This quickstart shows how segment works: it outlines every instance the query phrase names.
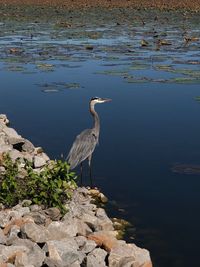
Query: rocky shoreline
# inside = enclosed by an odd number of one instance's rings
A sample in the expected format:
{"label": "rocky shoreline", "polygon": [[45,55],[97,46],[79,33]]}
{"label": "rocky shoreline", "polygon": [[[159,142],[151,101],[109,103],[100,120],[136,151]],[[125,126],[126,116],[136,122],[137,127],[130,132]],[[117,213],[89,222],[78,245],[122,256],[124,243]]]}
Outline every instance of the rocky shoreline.
{"label": "rocky shoreline", "polygon": [[[43,267],[47,266],[52,267],[76,267],[80,266],[93,267],[102,267],[106,266],[117,267],[151,267],[152,265],[148,250],[137,247],[135,244],[129,244],[122,240],[117,239],[117,232],[112,221],[107,215],[104,209],[94,204],[94,200],[95,196],[103,196],[98,190],[89,190],[84,187],[79,187],[74,191],[71,199],[66,204],[67,212],[63,217],[58,208],[50,208],[46,209],[40,205],[33,204],[31,200],[25,200],[12,208],[7,209],[1,204],[0,211],[0,267]],[[14,129],[7,126],[9,122],[6,116],[2,114],[0,117],[0,174],[5,171],[1,163],[3,154],[8,153],[14,162],[18,157],[23,162],[23,159],[27,159],[33,163],[35,170],[40,171],[50,159],[43,151],[42,148],[37,148],[28,140],[20,136]],[[21,173],[23,173],[23,163],[21,163]]]}

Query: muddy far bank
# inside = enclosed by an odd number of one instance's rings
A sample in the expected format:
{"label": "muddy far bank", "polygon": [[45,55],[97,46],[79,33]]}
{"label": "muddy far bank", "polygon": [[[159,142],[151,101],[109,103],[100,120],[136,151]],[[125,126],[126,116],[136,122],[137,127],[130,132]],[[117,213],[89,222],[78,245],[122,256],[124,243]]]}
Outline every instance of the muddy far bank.
{"label": "muddy far bank", "polygon": [[195,11],[200,9],[200,1],[198,0],[189,1],[185,0],[180,1],[178,0],[167,0],[169,1],[161,0],[142,0],[144,1],[136,0],[125,0],[127,1],[115,0],[79,0],[75,1],[71,0],[42,0],[44,1],[36,0],[0,0],[0,5],[14,5],[18,7],[21,6],[26,6],[30,5],[39,6],[49,6],[56,7],[60,8],[60,7],[68,9],[79,8],[99,7],[114,8],[121,8],[125,7],[138,8],[154,8],[174,10],[179,9],[186,9]]}

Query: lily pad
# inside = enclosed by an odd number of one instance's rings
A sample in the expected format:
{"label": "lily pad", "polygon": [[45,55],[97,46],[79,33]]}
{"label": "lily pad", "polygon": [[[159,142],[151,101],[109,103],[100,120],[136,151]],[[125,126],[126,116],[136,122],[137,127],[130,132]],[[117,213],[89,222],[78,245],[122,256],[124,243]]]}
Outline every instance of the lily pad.
{"label": "lily pad", "polygon": [[199,102],[200,102],[200,96],[196,96],[194,99]]}

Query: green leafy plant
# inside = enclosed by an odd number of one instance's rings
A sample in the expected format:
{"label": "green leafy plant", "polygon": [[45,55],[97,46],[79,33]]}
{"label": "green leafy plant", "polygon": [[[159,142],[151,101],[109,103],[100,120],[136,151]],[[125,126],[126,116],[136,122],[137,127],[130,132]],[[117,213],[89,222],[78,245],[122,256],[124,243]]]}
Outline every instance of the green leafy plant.
{"label": "green leafy plant", "polygon": [[18,196],[17,192],[19,192],[18,189],[18,185],[16,177],[18,173],[18,161],[15,161],[14,164],[8,155],[5,155],[3,158],[4,165],[5,169],[5,173],[2,176],[0,180],[0,201],[7,206],[11,206],[15,204],[18,200]]}
{"label": "green leafy plant", "polygon": [[39,172],[34,169],[31,162],[27,161],[25,163],[24,170],[26,174],[21,177],[19,170],[19,161],[12,162],[12,161],[8,155],[6,155],[3,160],[5,169],[5,172],[0,180],[0,201],[8,207],[12,206],[25,199],[30,199],[33,203],[46,206],[44,207],[57,207],[63,212],[65,212],[65,208],[64,204],[66,200],[71,198],[72,191],[77,187],[76,182],[76,177],[75,173],[70,171],[70,168],[67,162],[59,160],[52,161]]}

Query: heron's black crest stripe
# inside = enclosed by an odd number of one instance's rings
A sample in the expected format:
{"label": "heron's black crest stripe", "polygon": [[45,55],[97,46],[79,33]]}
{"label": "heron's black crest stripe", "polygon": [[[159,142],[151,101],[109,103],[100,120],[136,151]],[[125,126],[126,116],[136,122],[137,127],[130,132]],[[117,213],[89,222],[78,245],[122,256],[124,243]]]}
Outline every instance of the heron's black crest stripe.
{"label": "heron's black crest stripe", "polygon": [[98,97],[95,97],[91,98],[91,100],[96,100],[100,98]]}

